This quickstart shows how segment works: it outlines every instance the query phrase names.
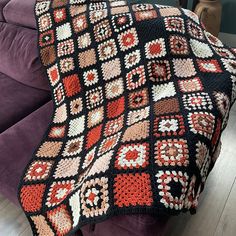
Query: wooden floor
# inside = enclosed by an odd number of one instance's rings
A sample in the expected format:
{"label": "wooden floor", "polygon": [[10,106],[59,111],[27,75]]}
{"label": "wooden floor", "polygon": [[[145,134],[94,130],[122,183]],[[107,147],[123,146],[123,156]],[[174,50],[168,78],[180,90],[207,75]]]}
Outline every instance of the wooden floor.
{"label": "wooden floor", "polygon": [[183,214],[182,216],[174,217],[169,222],[170,229],[166,236],[236,236],[236,103],[231,111],[230,118],[227,128],[223,133],[222,142],[222,151],[213,169],[208,178],[206,186],[200,197],[199,207],[196,215],[192,216],[188,214]]}
{"label": "wooden floor", "polygon": [[[166,236],[236,236],[236,148],[236,103],[231,111],[229,123],[227,128],[224,132],[222,139],[223,142],[221,154],[213,170],[209,176],[205,189],[200,198],[200,202],[197,214],[193,216],[186,214],[172,218],[169,223],[169,230]],[[21,210],[0,195],[0,236],[32,236],[32,234],[27,221]]]}

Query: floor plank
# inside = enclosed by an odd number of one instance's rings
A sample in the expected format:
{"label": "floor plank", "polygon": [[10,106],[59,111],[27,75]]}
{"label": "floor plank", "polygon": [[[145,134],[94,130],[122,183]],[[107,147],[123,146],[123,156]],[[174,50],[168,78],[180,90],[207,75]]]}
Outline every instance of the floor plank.
{"label": "floor plank", "polygon": [[[236,157],[235,153],[236,127],[236,112],[231,112],[229,121],[227,129],[223,132],[222,141],[223,142],[221,154],[217,161],[215,166],[210,174],[205,188],[201,196],[198,210],[196,215],[192,216],[188,214],[184,214],[178,217],[173,217],[169,223],[170,228],[167,234],[169,236],[188,236],[192,235],[197,236],[213,236],[216,229],[221,216],[224,209],[236,176]],[[225,234],[224,236],[229,236]],[[236,204],[236,201],[233,203]]]}
{"label": "floor plank", "polygon": [[18,235],[26,229],[29,225],[24,214],[21,209],[17,207],[1,196],[2,197],[0,198],[5,200],[1,201],[0,208],[0,235],[3,236],[16,236]]}
{"label": "floor plank", "polygon": [[236,177],[234,183],[234,184],[227,202],[222,215],[219,222],[215,233],[214,236],[235,236],[236,232]]}
{"label": "floor plank", "polygon": [[30,226],[29,226],[24,230],[26,231],[24,231],[20,234],[18,235],[21,236],[32,236],[32,232]]}

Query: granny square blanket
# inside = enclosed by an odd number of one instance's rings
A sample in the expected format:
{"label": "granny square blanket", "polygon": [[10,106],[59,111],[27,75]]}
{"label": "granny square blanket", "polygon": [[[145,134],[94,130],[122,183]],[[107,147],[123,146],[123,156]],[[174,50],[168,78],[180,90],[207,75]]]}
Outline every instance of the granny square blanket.
{"label": "granny square blanket", "polygon": [[61,236],[70,234],[86,224],[99,222],[115,215],[141,213],[153,214],[157,216],[172,215],[187,211],[194,213],[198,203],[199,196],[204,186],[206,179],[216,160],[222,131],[226,126],[230,109],[236,97],[236,50],[226,46],[218,39],[206,31],[195,14],[188,10],[153,4],[136,4],[121,0],[37,0],[35,10],[39,34],[38,44],[41,60],[47,72],[54,104],[54,115],[43,139],[26,168],[19,187],[19,200],[30,222],[34,235],[47,236]]}

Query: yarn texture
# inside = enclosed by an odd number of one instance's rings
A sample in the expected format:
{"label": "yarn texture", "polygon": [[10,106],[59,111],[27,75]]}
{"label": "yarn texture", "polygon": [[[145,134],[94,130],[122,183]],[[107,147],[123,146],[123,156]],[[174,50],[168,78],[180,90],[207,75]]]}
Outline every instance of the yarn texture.
{"label": "yarn texture", "polygon": [[49,78],[54,106],[54,114],[43,139],[34,153],[32,159],[25,169],[19,187],[19,201],[31,225],[34,235],[45,236],[61,236],[68,235],[85,225],[102,221],[114,215],[127,214],[152,214],[158,217],[189,211],[194,214],[198,204],[198,199],[219,152],[220,136],[227,123],[230,109],[236,97],[236,50],[228,47],[215,37],[206,31],[196,15],[189,10],[153,4],[133,4],[123,0],[36,0],[35,11],[39,35],[38,41],[40,57]]}

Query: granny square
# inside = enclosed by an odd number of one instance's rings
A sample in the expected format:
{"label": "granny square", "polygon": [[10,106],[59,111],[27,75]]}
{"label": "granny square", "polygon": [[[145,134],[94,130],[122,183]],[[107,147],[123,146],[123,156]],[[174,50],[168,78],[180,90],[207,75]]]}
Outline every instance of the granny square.
{"label": "granny square", "polygon": [[221,135],[227,124],[230,110],[236,99],[236,50],[225,45],[216,37],[207,31],[200,22],[198,16],[190,10],[140,1],[116,0],[36,0],[35,9],[38,37],[39,56],[44,67],[51,89],[51,95],[54,108],[50,123],[42,139],[25,169],[20,182],[18,194],[21,206],[30,222],[33,236],[63,236],[75,234],[82,227],[107,220],[116,215],[150,214],[160,218],[185,212],[195,213],[197,208],[200,195],[219,154]]}

